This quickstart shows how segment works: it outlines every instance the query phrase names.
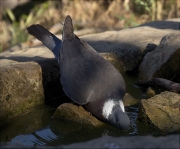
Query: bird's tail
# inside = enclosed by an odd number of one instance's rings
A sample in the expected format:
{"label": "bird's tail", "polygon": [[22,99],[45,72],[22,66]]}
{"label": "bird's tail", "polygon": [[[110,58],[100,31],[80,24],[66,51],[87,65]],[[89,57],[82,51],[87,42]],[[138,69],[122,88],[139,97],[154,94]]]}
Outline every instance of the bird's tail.
{"label": "bird's tail", "polygon": [[55,35],[51,33],[46,29],[42,26],[38,24],[33,24],[35,25],[32,25],[28,27],[27,28],[28,33],[32,35],[39,40],[47,47],[52,51],[55,56],[56,59],[59,59],[59,53],[62,41],[55,36]]}

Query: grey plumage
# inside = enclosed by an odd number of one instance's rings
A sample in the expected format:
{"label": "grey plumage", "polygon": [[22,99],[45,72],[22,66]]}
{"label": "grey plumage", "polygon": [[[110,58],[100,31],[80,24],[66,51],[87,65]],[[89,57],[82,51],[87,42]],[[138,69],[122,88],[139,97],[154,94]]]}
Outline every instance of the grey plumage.
{"label": "grey plumage", "polygon": [[123,98],[125,90],[125,84],[123,79],[121,75],[118,71],[112,64],[100,56],[90,45],[83,41],[82,41],[73,34],[72,29],[69,29],[70,25],[68,25],[73,23],[70,17],[67,17],[64,24],[63,35],[68,35],[63,41],[62,46],[60,52],[60,65],[61,83],[66,94],[68,96],[77,103],[82,105],[100,99],[110,98],[116,96],[121,99]]}
{"label": "grey plumage", "polygon": [[54,34],[51,33],[46,29],[42,26],[38,24],[34,25],[32,25],[28,27],[27,28],[28,33],[32,35],[42,42],[42,43],[52,51],[54,55],[57,60],[59,59],[59,52],[62,42],[61,40],[57,38]]}

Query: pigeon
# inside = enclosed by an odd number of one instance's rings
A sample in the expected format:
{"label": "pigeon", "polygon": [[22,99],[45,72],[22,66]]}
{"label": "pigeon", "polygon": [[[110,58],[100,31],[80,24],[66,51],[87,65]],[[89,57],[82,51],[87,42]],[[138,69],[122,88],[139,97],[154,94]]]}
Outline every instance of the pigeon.
{"label": "pigeon", "polygon": [[86,42],[78,38],[78,36],[74,34],[73,25],[71,17],[68,15],[65,19],[64,25],[63,26],[62,41],[55,36],[42,26],[37,24],[38,25],[32,25],[26,29],[28,32],[39,40],[47,47],[52,51],[59,64],[60,72],[60,81],[62,85],[63,90],[68,97],[77,104],[82,105],[90,112],[97,117],[102,120],[110,123],[115,126],[121,130],[126,130],[129,128],[130,122],[129,118],[125,112],[123,101],[123,98],[125,94],[125,84],[124,80],[122,76],[119,72],[111,63],[100,56],[98,52],[94,49]]}

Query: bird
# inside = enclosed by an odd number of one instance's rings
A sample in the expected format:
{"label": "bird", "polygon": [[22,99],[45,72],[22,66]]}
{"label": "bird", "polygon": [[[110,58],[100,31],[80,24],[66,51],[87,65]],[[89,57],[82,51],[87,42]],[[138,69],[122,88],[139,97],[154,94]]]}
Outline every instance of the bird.
{"label": "bird", "polygon": [[63,27],[62,36],[62,40],[59,39],[42,26],[38,24],[27,27],[28,33],[32,35],[42,42],[46,46],[52,51],[59,64],[60,72],[60,80],[63,90],[68,97],[73,101],[79,105],[83,106],[91,113],[100,119],[106,122],[110,123],[116,127],[121,130],[127,130],[130,125],[130,121],[128,115],[126,114],[123,102],[123,98],[125,94],[125,82],[122,76],[116,68],[108,61],[99,55],[99,53],[94,49],[86,42],[82,40],[76,35],[74,33],[73,25],[71,17],[68,15],[65,19]]}

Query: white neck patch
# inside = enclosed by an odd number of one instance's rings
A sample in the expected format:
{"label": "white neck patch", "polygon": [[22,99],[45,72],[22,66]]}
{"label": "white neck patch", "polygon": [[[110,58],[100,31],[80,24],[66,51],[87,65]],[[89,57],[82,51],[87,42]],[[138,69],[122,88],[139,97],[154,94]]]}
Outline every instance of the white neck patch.
{"label": "white neck patch", "polygon": [[107,120],[109,116],[112,112],[112,110],[115,105],[115,104],[114,100],[110,99],[108,100],[104,103],[102,111],[102,114]]}
{"label": "white neck patch", "polygon": [[[109,99],[104,103],[102,111],[102,115],[107,119],[108,119],[109,115],[112,114],[113,107],[118,104],[118,102],[112,99]],[[122,100],[119,100],[119,105],[123,112],[125,112],[124,108],[124,104],[123,104]]]}
{"label": "white neck patch", "polygon": [[124,107],[123,101],[121,100],[120,99],[119,104],[123,112],[125,112]]}

